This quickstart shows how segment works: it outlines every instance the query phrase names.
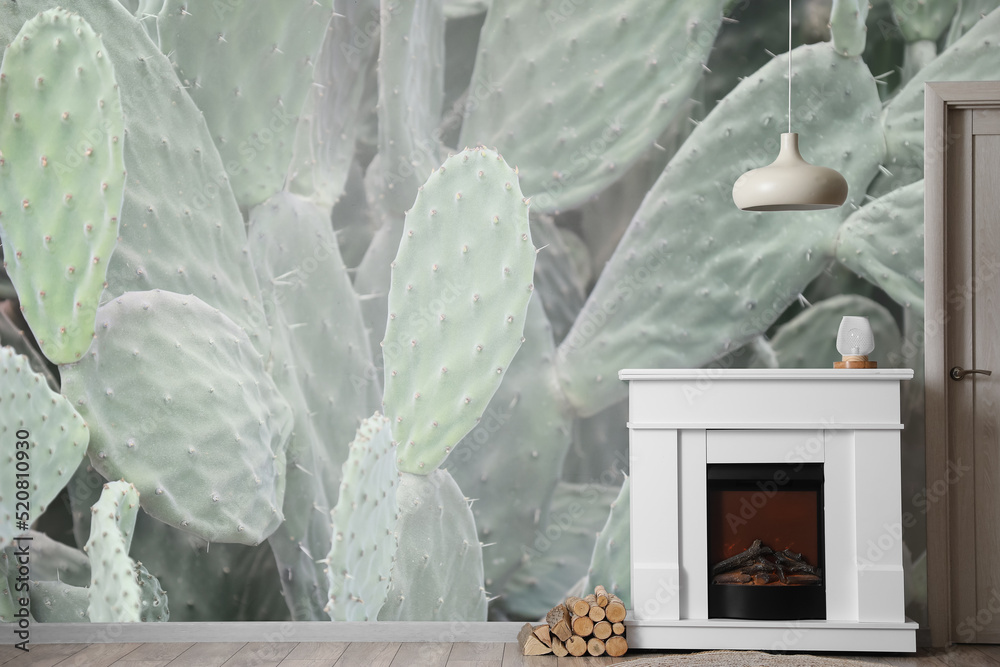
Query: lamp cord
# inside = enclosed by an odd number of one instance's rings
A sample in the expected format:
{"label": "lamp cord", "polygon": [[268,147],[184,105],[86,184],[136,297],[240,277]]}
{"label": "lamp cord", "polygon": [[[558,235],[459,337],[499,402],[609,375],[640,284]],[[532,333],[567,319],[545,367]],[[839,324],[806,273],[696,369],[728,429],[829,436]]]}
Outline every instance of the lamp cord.
{"label": "lamp cord", "polygon": [[789,0],[788,38],[789,47],[788,48],[788,132],[791,133],[791,101],[792,79],[792,0]]}

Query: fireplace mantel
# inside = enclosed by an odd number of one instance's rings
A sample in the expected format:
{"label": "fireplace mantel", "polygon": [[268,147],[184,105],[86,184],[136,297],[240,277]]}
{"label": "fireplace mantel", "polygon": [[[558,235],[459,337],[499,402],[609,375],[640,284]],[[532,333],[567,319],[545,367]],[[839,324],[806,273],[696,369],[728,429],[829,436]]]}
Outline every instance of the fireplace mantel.
{"label": "fireplace mantel", "polygon": [[[629,382],[629,429],[630,433],[632,606],[629,622],[629,645],[639,648],[688,649],[717,648],[830,651],[914,651],[917,624],[905,618],[902,564],[900,458],[900,382],[914,377],[911,369],[715,369],[687,370],[637,369],[620,371],[619,378]],[[798,463],[823,463],[826,600],[826,620],[770,621],[708,618],[707,495],[707,466],[714,463]]]}

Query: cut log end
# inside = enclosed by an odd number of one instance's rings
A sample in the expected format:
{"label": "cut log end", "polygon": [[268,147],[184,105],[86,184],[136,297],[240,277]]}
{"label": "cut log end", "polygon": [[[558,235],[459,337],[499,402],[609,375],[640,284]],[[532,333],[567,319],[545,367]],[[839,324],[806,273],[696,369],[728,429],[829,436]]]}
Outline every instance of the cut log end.
{"label": "cut log end", "polygon": [[572,622],[572,629],[574,634],[583,637],[587,637],[593,632],[594,622],[589,616],[575,616],[574,614]]}
{"label": "cut log end", "polygon": [[612,624],[605,620],[599,622],[594,625],[593,632],[593,636],[601,640],[605,640],[612,636],[613,632]]}
{"label": "cut log end", "polygon": [[553,654],[558,657],[565,657],[570,654],[562,641],[553,636],[551,649]]}
{"label": "cut log end", "polygon": [[623,602],[617,598],[615,598],[610,601],[608,606],[605,610],[607,620],[613,623],[624,621],[628,612]]}
{"label": "cut log end", "polygon": [[579,616],[588,615],[590,606],[586,601],[581,598],[574,596],[572,596],[566,599],[566,607],[573,613]]}
{"label": "cut log end", "polygon": [[600,656],[604,654],[606,650],[605,642],[595,637],[590,639],[587,643],[587,651],[592,656]]}
{"label": "cut log end", "polygon": [[565,643],[566,650],[572,655],[576,657],[580,657],[587,653],[588,648],[586,640],[582,637],[574,635],[569,638]]}
{"label": "cut log end", "polygon": [[621,636],[614,636],[605,641],[605,649],[608,655],[614,657],[619,657],[625,654],[629,648],[626,639]]}

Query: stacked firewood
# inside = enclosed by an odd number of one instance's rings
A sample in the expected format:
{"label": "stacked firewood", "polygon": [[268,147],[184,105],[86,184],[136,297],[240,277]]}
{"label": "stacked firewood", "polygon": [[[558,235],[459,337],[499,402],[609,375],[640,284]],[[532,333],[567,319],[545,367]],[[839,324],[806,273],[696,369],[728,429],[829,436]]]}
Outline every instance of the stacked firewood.
{"label": "stacked firewood", "polygon": [[589,655],[594,656],[607,655],[615,657],[624,655],[628,648],[625,633],[626,608],[621,599],[607,592],[604,586],[597,585],[593,593],[583,598],[572,596],[549,611],[546,616],[546,623],[536,626],[526,623],[519,632],[518,641],[524,655],[543,655],[551,653],[560,657]]}

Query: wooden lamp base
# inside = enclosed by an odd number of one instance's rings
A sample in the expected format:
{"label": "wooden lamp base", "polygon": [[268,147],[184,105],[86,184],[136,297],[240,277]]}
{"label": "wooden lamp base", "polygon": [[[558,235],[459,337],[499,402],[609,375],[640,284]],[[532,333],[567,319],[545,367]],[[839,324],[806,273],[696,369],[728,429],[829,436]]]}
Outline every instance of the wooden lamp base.
{"label": "wooden lamp base", "polygon": [[867,355],[844,355],[841,362],[834,362],[834,369],[877,369],[877,362],[873,361],[869,361]]}

